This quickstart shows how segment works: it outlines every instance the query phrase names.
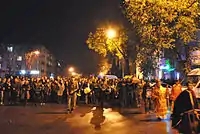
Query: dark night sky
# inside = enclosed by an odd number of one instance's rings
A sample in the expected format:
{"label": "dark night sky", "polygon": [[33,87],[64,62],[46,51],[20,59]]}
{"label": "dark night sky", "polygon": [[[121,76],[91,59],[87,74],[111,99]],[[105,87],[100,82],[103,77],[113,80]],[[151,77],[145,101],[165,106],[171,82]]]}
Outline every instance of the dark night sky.
{"label": "dark night sky", "polygon": [[99,58],[99,56],[87,48],[85,41],[87,38],[89,32],[95,30],[95,28],[103,24],[113,23],[116,24],[120,24],[123,22],[124,18],[119,7],[120,0],[0,0],[0,42],[9,43],[13,43],[25,44],[29,43],[36,44],[42,44],[46,46],[58,59],[62,59],[67,64],[76,66],[81,71],[87,73],[95,71]]}

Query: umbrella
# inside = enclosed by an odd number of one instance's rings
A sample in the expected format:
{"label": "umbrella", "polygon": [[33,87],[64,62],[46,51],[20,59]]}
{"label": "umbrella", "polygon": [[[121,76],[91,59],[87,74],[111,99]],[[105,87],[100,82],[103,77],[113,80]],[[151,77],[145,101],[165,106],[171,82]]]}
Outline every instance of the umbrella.
{"label": "umbrella", "polygon": [[197,69],[194,69],[188,73],[188,76],[200,76],[200,68],[195,68]]}

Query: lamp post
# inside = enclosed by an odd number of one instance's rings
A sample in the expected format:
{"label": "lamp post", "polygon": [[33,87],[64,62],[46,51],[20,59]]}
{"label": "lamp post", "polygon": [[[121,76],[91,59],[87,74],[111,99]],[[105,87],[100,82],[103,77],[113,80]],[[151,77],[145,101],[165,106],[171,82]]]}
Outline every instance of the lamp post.
{"label": "lamp post", "polygon": [[74,72],[74,68],[72,67],[70,67],[69,70],[70,73]]}
{"label": "lamp post", "polygon": [[[109,39],[113,39],[117,37],[117,31],[115,29],[111,28],[109,28],[106,33],[107,38]],[[124,77],[124,60],[121,61],[122,65],[121,63],[122,74],[122,77]]]}
{"label": "lamp post", "polygon": [[70,67],[68,70],[70,75],[75,76],[76,75],[74,67]]}
{"label": "lamp post", "polygon": [[34,54],[38,56],[40,53],[41,52],[37,50],[33,52]]}
{"label": "lamp post", "polygon": [[114,29],[108,29],[107,32],[107,38],[112,39],[116,37],[117,35],[116,30]]}

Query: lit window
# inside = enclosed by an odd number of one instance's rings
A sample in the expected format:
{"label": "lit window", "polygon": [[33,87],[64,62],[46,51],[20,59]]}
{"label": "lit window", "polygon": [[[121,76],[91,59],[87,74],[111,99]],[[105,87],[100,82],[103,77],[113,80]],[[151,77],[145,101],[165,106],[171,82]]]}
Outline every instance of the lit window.
{"label": "lit window", "polygon": [[2,68],[2,64],[0,64],[0,70]]}
{"label": "lit window", "polygon": [[61,65],[59,62],[58,64],[59,68]]}
{"label": "lit window", "polygon": [[18,56],[17,59],[17,61],[22,61],[22,56]]}
{"label": "lit window", "polygon": [[2,60],[2,56],[0,56],[0,60]]}
{"label": "lit window", "polygon": [[7,47],[7,51],[12,52],[13,52],[13,47]]}

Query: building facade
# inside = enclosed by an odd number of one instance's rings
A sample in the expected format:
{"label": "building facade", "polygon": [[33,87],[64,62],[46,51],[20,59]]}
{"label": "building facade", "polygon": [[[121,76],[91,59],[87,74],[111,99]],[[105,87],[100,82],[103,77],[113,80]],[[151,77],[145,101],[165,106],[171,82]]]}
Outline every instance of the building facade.
{"label": "building facade", "polygon": [[41,45],[33,47],[27,51],[25,55],[26,59],[26,72],[30,73],[30,75],[43,76],[54,76],[56,72],[57,63],[55,57],[50,52],[50,51],[43,46],[39,46]]}
{"label": "building facade", "polygon": [[28,47],[24,45],[5,44],[1,44],[0,47],[0,76],[3,77],[7,75],[22,75],[41,76],[54,76],[56,72],[57,66],[57,62],[54,56],[50,52],[50,51],[43,46],[40,45],[32,47]]}
{"label": "building facade", "polygon": [[26,67],[25,61],[25,57],[24,53],[26,52],[26,47],[16,46],[12,44],[1,44],[0,47],[0,76],[10,75],[14,75],[21,70],[25,69]]}

